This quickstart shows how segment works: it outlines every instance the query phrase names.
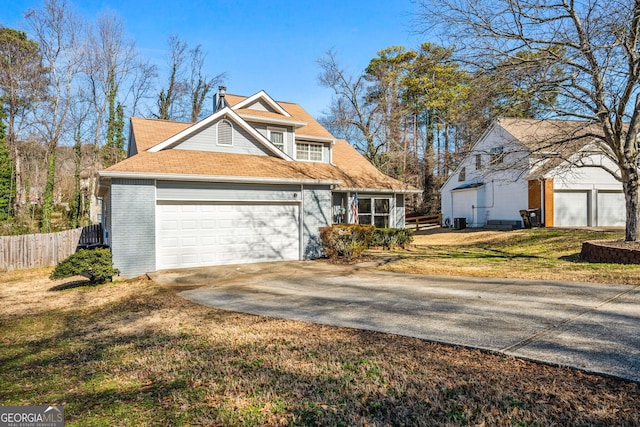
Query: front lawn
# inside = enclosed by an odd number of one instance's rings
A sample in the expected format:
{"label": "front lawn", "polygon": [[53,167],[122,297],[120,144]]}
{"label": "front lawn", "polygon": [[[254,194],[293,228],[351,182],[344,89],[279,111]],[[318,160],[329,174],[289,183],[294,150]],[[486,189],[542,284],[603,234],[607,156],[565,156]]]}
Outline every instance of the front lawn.
{"label": "front lawn", "polygon": [[515,278],[539,280],[561,280],[603,283],[640,284],[640,265],[599,264],[584,262],[579,259],[582,242],[589,240],[615,240],[624,238],[623,232],[557,229],[547,228],[510,231],[485,231],[465,230],[457,231],[437,229],[431,234],[415,236],[415,247],[405,251],[397,251],[398,260],[386,264],[382,269],[398,272],[438,275]]}
{"label": "front lawn", "polygon": [[49,269],[0,274],[0,405],[34,405],[63,404],[69,426],[272,425],[500,425],[523,426],[570,425],[636,425],[640,407],[640,388],[638,384],[471,350],[425,342],[417,339],[227,312],[193,304],[151,281],[132,280],[87,287],[78,282],[48,280]]}

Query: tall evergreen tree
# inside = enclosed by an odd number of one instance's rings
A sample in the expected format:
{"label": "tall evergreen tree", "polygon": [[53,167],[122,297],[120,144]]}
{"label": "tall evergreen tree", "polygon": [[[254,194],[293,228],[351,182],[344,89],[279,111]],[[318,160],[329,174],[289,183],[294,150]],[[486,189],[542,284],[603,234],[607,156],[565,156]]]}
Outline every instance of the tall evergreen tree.
{"label": "tall evergreen tree", "polygon": [[118,102],[116,102],[116,97],[118,90],[113,80],[108,84],[110,85],[108,105],[108,114],[107,123],[106,142],[101,149],[101,153],[102,163],[104,167],[108,167],[124,159],[126,155],[124,148],[125,141],[124,132],[124,107]]}
{"label": "tall evergreen tree", "polygon": [[0,221],[4,221],[10,218],[12,215],[13,200],[15,195],[15,188],[13,184],[13,163],[10,156],[8,145],[6,139],[6,126],[4,122],[5,118],[4,110],[0,107]]}

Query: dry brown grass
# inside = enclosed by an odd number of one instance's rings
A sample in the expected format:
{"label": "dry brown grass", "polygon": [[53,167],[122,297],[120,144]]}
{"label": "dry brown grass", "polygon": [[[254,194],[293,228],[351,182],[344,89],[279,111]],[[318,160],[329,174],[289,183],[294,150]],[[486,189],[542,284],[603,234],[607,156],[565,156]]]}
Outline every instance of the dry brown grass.
{"label": "dry brown grass", "polygon": [[513,278],[522,279],[590,282],[597,283],[640,284],[640,265],[600,264],[583,263],[579,258],[582,242],[588,240],[619,239],[623,233],[616,231],[542,229],[507,231],[447,231],[439,229],[429,234],[415,236],[414,247],[406,251],[395,252],[399,259],[382,267],[386,270],[398,272],[435,275],[446,275]]}
{"label": "dry brown grass", "polygon": [[0,350],[0,403],[16,405],[62,403],[70,426],[109,425],[488,425],[636,425],[640,406],[640,387],[633,383],[515,359],[403,337],[227,312],[193,304],[151,281],[129,281],[97,286],[79,286],[79,281],[62,291],[51,291],[52,287],[67,288],[65,281],[49,282],[45,270],[0,274],[0,302],[1,345]]}

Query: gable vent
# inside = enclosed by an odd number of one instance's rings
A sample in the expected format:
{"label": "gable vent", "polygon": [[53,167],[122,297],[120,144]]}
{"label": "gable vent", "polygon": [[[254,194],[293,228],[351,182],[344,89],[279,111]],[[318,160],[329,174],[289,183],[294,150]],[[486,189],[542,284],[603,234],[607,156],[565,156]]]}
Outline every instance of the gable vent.
{"label": "gable vent", "polygon": [[225,145],[229,146],[233,145],[233,127],[231,122],[227,120],[223,120],[218,123],[218,145]]}

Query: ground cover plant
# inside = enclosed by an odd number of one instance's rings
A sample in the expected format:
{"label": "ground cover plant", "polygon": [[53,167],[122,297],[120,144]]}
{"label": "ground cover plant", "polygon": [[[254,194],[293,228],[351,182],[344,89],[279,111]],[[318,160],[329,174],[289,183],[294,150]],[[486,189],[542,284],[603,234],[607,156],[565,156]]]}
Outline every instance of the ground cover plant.
{"label": "ground cover plant", "polygon": [[535,426],[560,425],[636,425],[640,406],[640,388],[638,384],[471,350],[426,342],[416,339],[228,312],[200,306],[183,299],[172,290],[145,280],[118,281],[101,285],[84,286],[80,279],[49,282],[50,268],[0,274],[0,403],[7,405],[62,403],[68,426],[193,425],[233,426],[270,425],[434,425]]}
{"label": "ground cover plant", "polygon": [[466,230],[456,231],[438,228],[423,234],[414,236],[413,247],[406,250],[393,252],[398,259],[381,267],[390,271],[423,274],[514,278],[538,280],[563,280],[599,283],[640,284],[640,265],[626,265],[583,262],[579,256],[582,243],[588,240],[615,240],[624,238],[623,231],[572,230],[568,229],[526,229],[506,232],[502,231],[485,231]]}
{"label": "ground cover plant", "polygon": [[103,283],[110,280],[120,272],[113,267],[111,250],[108,248],[96,248],[94,249],[81,249],[60,262],[54,269],[50,275],[50,279],[61,279],[81,275],[88,277],[91,283]]}

